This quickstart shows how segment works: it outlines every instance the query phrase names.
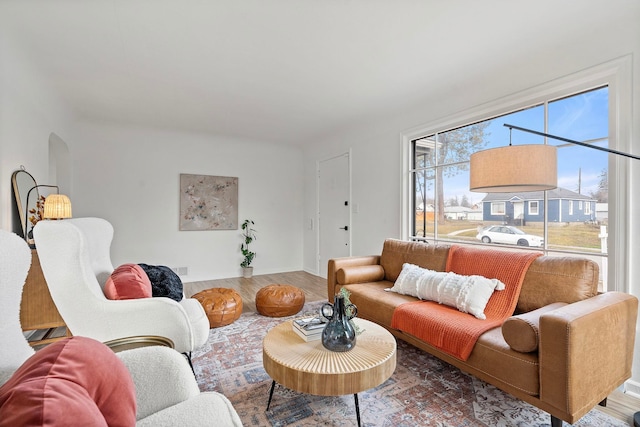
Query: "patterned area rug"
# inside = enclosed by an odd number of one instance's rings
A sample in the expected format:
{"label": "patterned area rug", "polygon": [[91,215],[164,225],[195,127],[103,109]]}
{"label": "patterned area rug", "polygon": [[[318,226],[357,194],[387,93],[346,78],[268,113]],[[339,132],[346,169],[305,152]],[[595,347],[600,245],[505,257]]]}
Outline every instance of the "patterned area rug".
{"label": "patterned area rug", "polygon": [[[411,427],[418,426],[454,427],[469,426],[499,426],[538,427],[551,425],[549,415],[528,404],[517,399],[402,341],[398,341],[396,370],[390,379],[378,387],[358,394],[363,426]],[[211,330],[208,342],[191,356],[201,391],[217,391],[227,396],[234,406],[245,426],[338,426],[357,425],[353,396],[326,397],[303,394],[276,385],[270,410],[266,411],[271,379],[262,366],[262,340],[267,330],[289,318],[271,318],[248,312],[232,325]],[[625,423],[593,409],[574,425],[582,427],[629,426]],[[315,314],[322,302],[307,303],[297,317],[305,313]]]}

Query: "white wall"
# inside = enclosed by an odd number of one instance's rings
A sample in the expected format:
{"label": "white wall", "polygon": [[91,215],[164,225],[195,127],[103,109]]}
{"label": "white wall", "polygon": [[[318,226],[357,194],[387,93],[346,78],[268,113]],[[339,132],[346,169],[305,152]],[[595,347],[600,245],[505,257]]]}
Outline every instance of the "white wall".
{"label": "white wall", "polygon": [[181,279],[186,282],[227,277],[237,277],[242,274],[239,265],[242,259],[239,249],[241,239],[239,230],[179,231],[179,177],[180,173],[239,177],[239,223],[248,218],[254,220],[259,237],[252,248],[257,254],[254,264],[254,274],[300,270],[302,266],[302,170],[302,152],[295,148],[225,137],[154,129],[87,123],[80,123],[75,128],[73,137],[68,140],[73,166],[73,217],[98,216],[106,218],[114,225],[115,235],[112,247],[112,259],[115,266],[125,262],[144,263],[188,268],[189,274]]}
{"label": "white wall", "polygon": [[[640,156],[640,58],[640,17],[636,6],[632,13],[619,17],[619,22],[602,22],[600,27],[586,28],[583,34],[563,35],[563,39],[551,46],[541,46],[537,52],[522,52],[514,49],[511,67],[496,69],[493,74],[455,88],[442,88],[442,96],[428,99],[410,111],[400,112],[394,117],[378,117],[349,127],[317,141],[305,151],[305,185],[304,218],[314,218],[317,208],[315,161],[352,149],[352,204],[359,204],[359,213],[352,215],[353,244],[352,249],[353,255],[379,254],[385,237],[400,237],[401,181],[401,149],[400,134],[414,127],[439,121],[477,107],[624,56],[631,55],[633,59],[633,99],[632,140],[630,151]],[[619,288],[626,289],[640,297],[640,264],[630,261],[640,259],[640,162],[634,161],[631,165],[629,200],[630,226],[630,240],[626,276],[630,280]],[[304,230],[304,266],[307,271],[316,272],[315,257],[317,242],[316,230]],[[628,390],[640,397],[640,324],[637,329],[633,379],[627,383]]]}
{"label": "white wall", "polygon": [[[629,207],[629,254],[628,258],[629,262],[628,272],[630,293],[640,298],[640,251],[640,161],[633,160],[629,162],[631,167],[630,172],[629,199],[628,203]],[[634,56],[633,71],[633,92],[632,96],[633,102],[633,126],[631,134],[631,146],[629,151],[636,155],[640,155],[640,26],[636,24],[640,21],[640,17],[635,16],[635,32],[631,39],[634,43],[633,52]],[[635,350],[633,364],[633,377],[627,384],[627,389],[635,396],[640,398],[640,318],[636,326]]]}
{"label": "white wall", "polygon": [[[351,206],[358,205],[358,213],[352,212],[352,222],[350,228],[352,235],[352,255],[379,254],[385,237],[400,237],[400,202],[399,185],[400,165],[398,131],[398,122],[391,120],[384,123],[389,129],[378,129],[375,123],[361,133],[348,133],[338,138],[325,140],[318,144],[313,144],[313,149],[305,152],[304,169],[305,189],[304,216],[306,223],[311,219],[315,225],[317,220],[316,162],[328,158],[347,152],[351,148],[351,167],[352,193]],[[327,265],[317,266],[317,246],[318,228],[304,230],[304,270],[325,277]]]}
{"label": "white wall", "polygon": [[10,179],[12,173],[23,165],[34,177],[38,184],[56,184],[49,181],[49,154],[48,149],[50,132],[56,132],[63,136],[68,133],[70,117],[64,106],[44,83],[36,68],[31,65],[28,59],[23,57],[19,48],[10,42],[8,38],[0,31],[0,176],[3,183],[0,187],[0,228],[12,231],[12,197]]}
{"label": "white wall", "polygon": [[[22,52],[0,30],[0,174],[6,182],[0,188],[0,229],[12,230],[13,219],[10,177],[23,164],[39,184],[56,184],[51,177],[63,176],[72,183],[65,191],[72,200],[74,216],[102,216],[113,222],[116,230],[112,254],[114,264],[125,262],[142,262],[189,268],[189,274],[181,279],[188,281],[240,276],[240,231],[178,231],[179,173],[239,176],[239,221],[249,217],[256,222],[258,238],[253,249],[258,253],[254,263],[255,275],[302,269],[302,155],[299,149],[252,141],[204,135],[78,122],[74,121],[65,106]],[[71,160],[71,171],[54,171],[50,166],[50,140],[53,132],[53,139],[67,143]]]}
{"label": "white wall", "polygon": [[[12,199],[10,175],[23,164],[39,184],[58,184],[49,180],[64,175],[65,192],[72,200],[74,217],[95,215],[110,219],[116,230],[112,254],[114,265],[126,262],[143,262],[189,268],[189,274],[182,281],[191,281],[240,276],[240,231],[178,231],[179,173],[239,176],[239,221],[249,217],[256,222],[258,237],[254,249],[258,254],[254,262],[255,274],[300,270],[302,266],[302,153],[298,149],[259,142],[196,134],[76,122],[27,57],[0,30],[0,174],[6,183],[0,186],[0,229],[12,230]],[[50,163],[50,138],[67,144],[71,161],[71,171],[52,170]]]}

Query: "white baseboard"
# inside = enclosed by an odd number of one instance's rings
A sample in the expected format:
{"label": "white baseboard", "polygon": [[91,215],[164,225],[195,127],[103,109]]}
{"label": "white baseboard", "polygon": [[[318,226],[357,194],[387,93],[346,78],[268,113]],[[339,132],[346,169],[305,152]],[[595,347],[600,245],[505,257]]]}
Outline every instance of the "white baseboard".
{"label": "white baseboard", "polygon": [[636,398],[640,399],[640,383],[636,381],[630,380],[629,380],[624,383],[624,392]]}
{"label": "white baseboard", "polygon": [[320,277],[323,277],[319,275],[317,271],[306,268],[303,268],[302,272],[303,271],[310,274]]}

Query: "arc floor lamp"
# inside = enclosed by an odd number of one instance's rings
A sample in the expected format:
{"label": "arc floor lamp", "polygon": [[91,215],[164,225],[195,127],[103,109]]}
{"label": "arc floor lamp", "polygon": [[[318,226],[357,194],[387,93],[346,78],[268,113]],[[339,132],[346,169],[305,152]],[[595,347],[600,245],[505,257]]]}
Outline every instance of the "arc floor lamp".
{"label": "arc floor lamp", "polygon": [[[511,142],[508,146],[480,151],[471,155],[470,162],[470,190],[476,192],[524,192],[548,190],[557,188],[557,148],[551,145],[543,144],[519,145],[513,146]],[[510,131],[514,129],[558,140],[565,142],[639,160],[640,157],[613,149],[601,147],[570,139],[521,127],[508,124],[504,124]]]}
{"label": "arc floor lamp", "polygon": [[[522,192],[548,190],[557,188],[557,147],[545,144],[512,146],[510,141],[509,146],[484,150],[473,154],[470,159],[470,190],[477,192],[503,192]],[[640,160],[639,156],[608,148],[601,147],[570,139],[521,127],[508,124],[503,125],[513,131],[513,129],[534,134],[541,136],[630,158]],[[634,414],[634,427],[640,427],[640,411]]]}

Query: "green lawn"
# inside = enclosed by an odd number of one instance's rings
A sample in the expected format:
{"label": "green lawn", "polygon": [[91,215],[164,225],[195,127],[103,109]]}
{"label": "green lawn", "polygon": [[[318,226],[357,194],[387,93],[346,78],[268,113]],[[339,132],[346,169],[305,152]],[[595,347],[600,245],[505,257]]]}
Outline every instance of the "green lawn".
{"label": "green lawn", "polygon": [[[549,227],[548,236],[548,243],[549,247],[558,249],[565,248],[577,248],[600,251],[601,239],[598,237],[600,233],[600,227],[596,225],[589,225],[580,223],[571,225],[553,225]],[[483,225],[476,222],[464,221],[446,221],[438,225],[438,233],[441,238],[451,238],[463,240],[469,240],[478,241],[475,239],[479,228]],[[543,237],[543,229],[540,224],[517,227],[527,233]],[[433,223],[427,226],[427,239],[433,235]]]}

